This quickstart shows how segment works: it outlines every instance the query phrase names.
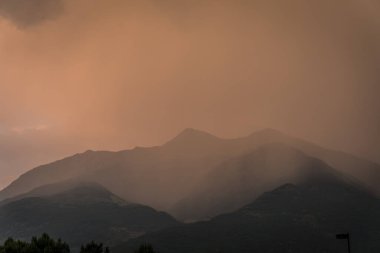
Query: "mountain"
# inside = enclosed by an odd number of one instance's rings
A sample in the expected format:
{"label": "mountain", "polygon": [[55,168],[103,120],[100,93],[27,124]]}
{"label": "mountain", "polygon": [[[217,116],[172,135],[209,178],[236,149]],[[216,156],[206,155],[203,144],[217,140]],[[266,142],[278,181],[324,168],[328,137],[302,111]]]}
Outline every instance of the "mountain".
{"label": "mountain", "polygon": [[[137,204],[128,203],[99,185],[94,183],[81,183],[72,188],[67,189],[59,193],[37,197],[26,197],[13,200],[8,200],[4,203],[0,203],[0,241],[10,237],[21,239],[29,239],[33,236],[39,235],[45,232],[54,237],[61,238],[66,241],[74,248],[78,248],[82,244],[94,240],[103,242],[107,245],[113,245],[127,240],[143,234],[149,231],[153,231],[178,224],[178,222],[166,213],[159,212],[149,207]],[[53,188],[52,185],[47,188]]]}
{"label": "mountain", "polygon": [[[220,144],[214,145],[213,141],[219,139],[199,131],[187,129],[167,144],[160,147],[140,148],[118,152],[90,151],[60,160],[46,165],[40,166],[22,175],[0,192],[0,199],[6,199],[22,194],[42,185],[50,184],[70,180],[94,181],[99,183],[118,195],[133,202],[142,203],[160,209],[166,209],[183,197],[202,176],[204,172],[218,164],[222,157],[216,146],[224,146]],[[199,149],[199,144],[204,145],[204,150],[200,152],[194,152]],[[205,145],[206,141],[213,147]],[[176,187],[176,191],[171,190]]]}
{"label": "mountain", "polygon": [[257,149],[241,156],[235,157],[223,163],[211,171],[190,195],[180,201],[172,208],[171,213],[179,219],[187,221],[207,219],[223,213],[234,211],[247,204],[263,193],[280,185],[288,183],[301,183],[306,180],[311,180],[322,176],[329,177],[338,177],[342,180],[349,181],[354,184],[361,185],[354,179],[346,176],[332,168],[320,160],[309,156],[302,152],[290,146],[280,143],[273,143],[261,146]]}
{"label": "mountain", "polygon": [[140,243],[145,242],[151,243],[158,252],[172,253],[177,252],[196,252],[200,253],[207,252],[243,253],[260,252],[264,253],[293,252],[311,253],[318,252],[347,252],[347,245],[345,241],[334,239],[337,233],[350,233],[351,239],[352,252],[368,253],[380,251],[380,200],[368,192],[342,180],[339,176],[330,175],[331,170],[326,167],[324,172],[310,180],[297,185],[287,184],[263,194],[255,201],[234,212],[218,216],[208,221],[187,224],[147,234],[115,247],[111,252],[132,252]]}
{"label": "mountain", "polygon": [[[26,193],[21,194],[14,197],[8,198],[0,202],[0,206],[2,206],[8,203],[12,202],[26,198],[39,197],[45,197],[54,195],[71,190],[75,188],[81,188],[85,186],[89,186],[89,187],[93,186],[97,188],[101,187],[103,187],[98,184],[93,182],[89,182],[80,180],[68,180],[57,183],[49,184],[40,186]],[[123,200],[123,202],[127,203],[127,202]]]}
{"label": "mountain", "polygon": [[[376,164],[342,152],[326,149],[300,139],[292,137],[272,129],[263,130],[242,138],[232,139],[222,139],[201,131],[193,129],[186,129],[173,139],[160,147],[138,148],[116,152],[96,151],[89,151],[32,169],[21,176],[0,192],[0,200],[11,198],[30,191],[40,186],[73,180],[97,182],[121,197],[135,203],[139,203],[169,212],[177,213],[176,209],[187,199],[191,200],[197,194],[197,190],[205,182],[209,182],[210,175],[219,173],[217,167],[223,172],[225,167],[232,167],[240,164],[239,159],[246,159],[262,146],[280,143],[299,150],[308,156],[322,160],[341,173],[346,174],[360,181],[374,192],[380,194],[380,166]],[[259,186],[260,191],[252,192],[249,201],[275,185]],[[260,184],[261,180],[258,173],[252,184]],[[273,180],[263,180],[263,182],[276,182],[276,173],[266,176],[274,176]],[[186,219],[192,220],[198,218],[198,214],[193,216],[186,214]],[[247,197],[242,203],[248,201]],[[242,207],[237,205],[233,208]]]}
{"label": "mountain", "polygon": [[113,161],[115,156],[113,152],[105,152],[101,151],[97,152],[87,151],[82,154],[77,154],[70,157],[37,167],[25,173],[0,192],[0,200],[16,196],[20,194],[26,193],[40,186],[46,185],[77,178],[81,175],[84,175],[90,171],[96,170],[111,166],[109,163]]}

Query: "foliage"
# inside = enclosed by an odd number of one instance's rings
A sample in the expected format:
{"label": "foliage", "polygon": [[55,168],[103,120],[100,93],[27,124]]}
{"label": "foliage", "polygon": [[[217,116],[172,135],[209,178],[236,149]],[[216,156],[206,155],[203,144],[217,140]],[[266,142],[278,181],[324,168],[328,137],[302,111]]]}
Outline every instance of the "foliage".
{"label": "foliage", "polygon": [[[46,233],[39,237],[33,237],[30,242],[27,242],[10,238],[5,241],[3,245],[0,245],[0,253],[70,253],[70,248],[68,244],[60,240],[62,239],[54,240]],[[108,247],[104,247],[102,243],[96,243],[93,241],[81,247],[80,253],[110,253]]]}
{"label": "foliage", "polygon": [[5,241],[3,245],[0,245],[0,253],[70,253],[70,249],[67,243],[63,242],[59,239],[57,241],[51,238],[48,234],[44,234],[38,238],[34,236],[30,242],[26,242],[18,240],[14,240],[13,238],[10,238]]}
{"label": "foliage", "polygon": [[109,253],[109,249],[108,247],[104,247],[102,243],[100,243],[98,244],[93,241],[89,243],[83,246],[83,245],[81,246],[80,253]]}
{"label": "foliage", "polygon": [[153,249],[152,245],[144,243],[145,244],[141,244],[138,250],[135,251],[135,253],[158,253]]}

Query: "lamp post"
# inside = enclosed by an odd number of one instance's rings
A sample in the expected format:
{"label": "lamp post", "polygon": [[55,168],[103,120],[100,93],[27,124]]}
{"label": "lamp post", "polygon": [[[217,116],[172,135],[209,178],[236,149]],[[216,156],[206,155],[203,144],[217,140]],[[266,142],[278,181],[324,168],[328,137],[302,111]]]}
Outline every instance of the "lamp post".
{"label": "lamp post", "polygon": [[351,251],[350,246],[350,237],[349,233],[345,233],[347,234],[338,234],[336,235],[336,239],[345,239],[347,240],[348,248],[348,253],[352,252]]}

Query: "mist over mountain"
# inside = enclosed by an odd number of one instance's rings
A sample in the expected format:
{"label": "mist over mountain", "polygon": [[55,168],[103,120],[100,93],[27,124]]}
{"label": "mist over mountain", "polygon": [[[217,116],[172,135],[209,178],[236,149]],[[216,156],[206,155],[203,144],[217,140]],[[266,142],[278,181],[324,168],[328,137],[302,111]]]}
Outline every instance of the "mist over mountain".
{"label": "mist over mountain", "polygon": [[205,132],[193,129],[186,129],[162,146],[112,152],[102,151],[89,151],[38,167],[21,176],[0,193],[0,240],[10,236],[23,239],[46,232],[55,237],[60,237],[75,247],[89,240],[98,240],[110,245],[115,252],[133,252],[141,243],[150,242],[161,252],[260,252],[340,252],[345,245],[335,239],[335,233],[348,232],[356,239],[352,249],[361,252],[377,252],[380,248],[377,238],[380,234],[379,165],[342,152],[326,149],[301,139],[292,137],[272,129],[266,129],[241,138],[233,139],[222,139]]}
{"label": "mist over mountain", "polygon": [[272,0],[106,0],[0,0],[0,92],[1,96],[0,119],[0,188],[4,187],[18,176],[37,165],[88,149],[117,150],[139,146],[151,146],[161,144],[176,132],[190,126],[223,136],[242,136],[254,130],[270,127],[316,142],[322,146],[345,151],[380,163],[379,79],[380,53],[380,4],[378,0],[288,0],[284,1]]}
{"label": "mist over mountain", "polygon": [[[166,213],[159,212],[149,207],[133,203],[128,202],[113,194],[100,185],[93,183],[82,183],[68,188],[59,193],[54,193],[47,196],[31,197],[35,194],[26,195],[17,199],[0,202],[0,241],[4,241],[6,238],[11,237],[18,239],[28,239],[36,235],[47,233],[58,238],[62,238],[66,241],[75,249],[84,243],[93,240],[100,241],[110,246],[123,242],[143,234],[149,231],[153,231],[178,224],[178,222]],[[54,185],[51,185],[47,188],[52,189]]]}
{"label": "mist over mountain", "polygon": [[[68,242],[75,253],[81,244],[94,240],[112,248],[111,253],[133,253],[143,243],[152,243],[154,250],[163,253],[282,253],[337,253],[346,251],[346,242],[335,238],[338,233],[351,234],[353,252],[380,252],[380,5],[380,0],[32,0],[0,0],[0,253],[36,253],[23,251],[36,250],[37,238],[27,247],[18,241],[3,247],[2,242],[8,237],[26,240],[45,233]],[[50,252],[54,241],[44,234],[40,239]]]}
{"label": "mist over mountain", "polygon": [[342,180],[351,181],[352,184],[358,183],[346,177],[320,160],[309,156],[298,150],[284,144],[273,143],[261,146],[258,149],[241,156],[235,157],[224,162],[210,172],[189,196],[180,201],[172,208],[171,212],[180,219],[185,220],[200,220],[210,218],[223,213],[234,211],[247,204],[260,195],[265,192],[287,183],[292,183],[296,184],[314,180],[319,180],[321,178],[338,177]]}
{"label": "mist over mountain", "polygon": [[285,252],[325,252],[347,252],[347,242],[335,239],[337,233],[350,232],[352,252],[361,252],[365,253],[376,252],[380,250],[380,243],[378,239],[380,235],[380,202],[378,198],[330,174],[326,174],[325,171],[315,178],[297,185],[287,184],[265,193],[255,201],[234,212],[218,216],[208,221],[188,224],[151,233],[118,246],[112,250],[116,252],[132,252],[135,247],[143,242],[151,242],[159,252],[200,252],[224,252],[229,253],[240,252],[244,253],[255,252],[266,252],[270,253]]}
{"label": "mist over mountain", "polygon": [[161,146],[146,148],[138,148],[118,152],[90,151],[72,156],[56,162],[38,167],[23,175],[0,193],[1,199],[11,198],[44,185],[57,183],[69,180],[77,180],[97,182],[116,194],[129,201],[146,205],[175,214],[180,219],[189,220],[209,218],[214,215],[234,210],[251,201],[264,192],[284,183],[298,182],[303,175],[305,166],[312,168],[323,162],[337,171],[376,193],[380,192],[380,166],[376,164],[342,152],[325,149],[303,140],[291,137],[271,129],[260,131],[243,138],[233,139],[221,139],[207,133],[192,129],[186,129],[172,140]]}

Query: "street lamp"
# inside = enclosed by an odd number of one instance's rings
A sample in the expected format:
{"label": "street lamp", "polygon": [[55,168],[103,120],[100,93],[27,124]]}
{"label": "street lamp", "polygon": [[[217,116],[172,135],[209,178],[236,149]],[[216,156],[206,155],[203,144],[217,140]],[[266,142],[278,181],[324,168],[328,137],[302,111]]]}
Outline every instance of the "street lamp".
{"label": "street lamp", "polygon": [[349,233],[345,233],[347,234],[336,234],[336,239],[346,239],[348,244],[348,253],[349,253],[351,252],[350,247],[350,238]]}

